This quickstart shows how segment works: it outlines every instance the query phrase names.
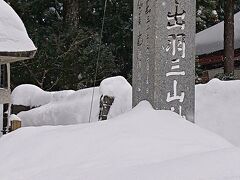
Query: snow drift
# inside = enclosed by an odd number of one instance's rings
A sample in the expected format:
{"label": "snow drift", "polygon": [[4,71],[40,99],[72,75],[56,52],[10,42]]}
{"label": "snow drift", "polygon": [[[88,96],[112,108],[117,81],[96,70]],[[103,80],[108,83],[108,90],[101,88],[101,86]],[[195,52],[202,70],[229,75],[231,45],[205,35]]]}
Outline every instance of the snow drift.
{"label": "snow drift", "polygon": [[196,85],[196,124],[202,127],[210,130],[220,135],[228,140],[235,145],[240,146],[240,109],[239,111],[240,105],[240,80],[230,81],[221,81],[217,79],[212,79],[208,84]]}
{"label": "snow drift", "polygon": [[95,123],[53,127],[33,127],[23,128],[7,135],[0,139],[0,163],[0,173],[1,179],[8,180],[67,180],[77,180],[81,179],[86,180],[151,180],[155,179],[158,180],[216,180],[227,179],[231,180],[240,178],[240,151],[228,142],[214,134],[195,125],[183,119],[178,115],[169,111],[154,111],[148,102],[143,102],[129,112],[115,118],[110,121],[97,122]]}

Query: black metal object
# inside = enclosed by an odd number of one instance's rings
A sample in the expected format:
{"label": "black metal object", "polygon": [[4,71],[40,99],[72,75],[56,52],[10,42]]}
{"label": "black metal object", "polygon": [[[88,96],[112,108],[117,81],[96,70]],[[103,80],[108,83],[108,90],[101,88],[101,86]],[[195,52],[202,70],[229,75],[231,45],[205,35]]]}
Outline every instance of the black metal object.
{"label": "black metal object", "polygon": [[114,101],[114,97],[107,96],[103,96],[103,94],[100,99],[100,110],[99,117],[99,121],[106,120],[107,120],[110,109]]}

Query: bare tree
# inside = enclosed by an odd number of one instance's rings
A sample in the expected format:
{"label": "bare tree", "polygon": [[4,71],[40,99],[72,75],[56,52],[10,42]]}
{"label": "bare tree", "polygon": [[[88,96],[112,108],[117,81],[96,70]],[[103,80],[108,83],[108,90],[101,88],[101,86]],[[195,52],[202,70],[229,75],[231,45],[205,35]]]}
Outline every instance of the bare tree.
{"label": "bare tree", "polygon": [[234,6],[235,0],[225,0],[224,9],[224,14],[225,12],[224,19],[224,74],[229,76],[230,75],[234,75]]}

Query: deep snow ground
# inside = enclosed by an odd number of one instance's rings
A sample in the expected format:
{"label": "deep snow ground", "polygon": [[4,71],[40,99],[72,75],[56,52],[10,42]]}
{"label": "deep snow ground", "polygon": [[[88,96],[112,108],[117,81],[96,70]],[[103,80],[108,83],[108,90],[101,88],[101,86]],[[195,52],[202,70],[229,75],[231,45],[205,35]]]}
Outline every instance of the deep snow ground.
{"label": "deep snow ground", "polygon": [[66,126],[32,127],[23,128],[7,135],[0,139],[0,171],[1,179],[6,180],[78,180],[144,180],[224,180],[226,179],[231,180],[240,179],[240,151],[225,140],[206,130],[202,129],[191,123],[183,119],[176,114],[169,111],[154,111],[148,102],[143,102],[132,110],[109,121],[91,123]]}
{"label": "deep snow ground", "polygon": [[[230,143],[231,142],[236,145],[240,144],[239,122],[240,112],[238,108],[240,104],[240,96],[238,90],[240,86],[240,81],[221,82],[215,79],[205,85],[197,85],[196,90],[196,125],[185,120],[175,113],[168,111],[155,111],[148,102],[143,102],[131,111],[126,102],[130,103],[131,88],[125,80],[119,77],[114,79],[116,84],[112,87],[111,78],[104,82],[100,88],[96,88],[95,109],[97,114],[98,102],[101,94],[113,94],[118,90],[116,95],[118,104],[113,105],[112,118],[107,121],[72,125],[59,126],[25,127],[0,138],[0,175],[2,180],[77,180],[81,179],[88,180],[193,180],[240,180],[240,150]],[[28,123],[44,123],[42,122],[60,124],[68,117],[73,117],[78,121],[87,117],[83,110],[93,89],[87,89],[82,91],[57,93],[42,92],[34,95],[36,103],[40,97],[42,106],[23,114],[26,116],[35,117],[37,121],[29,119]],[[34,103],[30,97],[25,103]],[[205,129],[211,130],[225,138],[223,138]],[[44,101],[41,97],[47,97],[48,101]],[[52,121],[52,117],[61,121]],[[120,85],[125,85],[122,92]],[[120,107],[122,111],[114,111]],[[79,116],[79,112],[83,112],[83,116]],[[67,113],[71,116],[61,116]],[[35,89],[33,92],[40,92]]]}

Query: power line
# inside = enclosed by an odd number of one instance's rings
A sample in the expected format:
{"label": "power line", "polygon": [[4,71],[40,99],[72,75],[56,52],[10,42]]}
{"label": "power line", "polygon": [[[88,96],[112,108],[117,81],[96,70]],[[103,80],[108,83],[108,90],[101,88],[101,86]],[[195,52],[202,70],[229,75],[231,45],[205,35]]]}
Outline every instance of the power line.
{"label": "power line", "polygon": [[102,24],[100,36],[100,40],[98,48],[98,52],[96,65],[95,72],[94,80],[93,89],[91,100],[90,110],[89,115],[89,124],[91,121],[92,111],[93,107],[93,103],[95,92],[96,81],[98,72],[99,62],[101,51],[101,47],[102,43],[103,33],[105,22],[106,13],[107,5],[107,0],[105,0],[104,8],[104,12],[102,20]]}

